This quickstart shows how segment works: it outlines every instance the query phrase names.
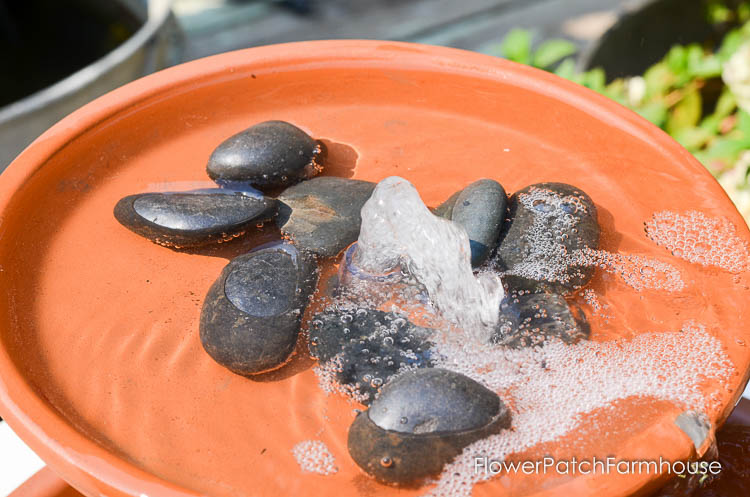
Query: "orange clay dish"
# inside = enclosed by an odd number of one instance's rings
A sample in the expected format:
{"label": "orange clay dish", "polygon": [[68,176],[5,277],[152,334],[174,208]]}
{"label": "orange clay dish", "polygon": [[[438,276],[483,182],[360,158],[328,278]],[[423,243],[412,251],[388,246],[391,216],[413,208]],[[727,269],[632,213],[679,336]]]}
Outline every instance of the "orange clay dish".
{"label": "orange clay dish", "polygon": [[[55,472],[86,496],[393,495],[635,495],[653,489],[669,475],[633,472],[624,474],[502,473],[481,483],[460,458],[450,467],[458,475],[416,488],[385,487],[362,472],[349,455],[346,435],[360,405],[322,388],[303,338],[290,362],[271,373],[244,378],[216,364],[202,348],[198,333],[202,301],[227,261],[279,235],[269,226],[204,250],[173,250],[148,242],[119,225],[111,209],[125,195],[205,181],[206,161],[219,142],[255,123],[276,119],[293,123],[324,144],[327,155],[320,174],[378,182],[391,175],[407,179],[431,207],[478,178],[496,179],[510,192],[546,181],[573,183],[594,199],[601,233],[599,249],[583,255],[597,270],[592,281],[573,297],[590,319],[591,340],[545,356],[544,373],[502,373],[502,366],[526,366],[528,357],[477,355],[474,366],[507,402],[514,423],[506,436],[483,445],[491,457],[513,461],[616,455],[618,460],[686,459],[702,455],[714,429],[726,419],[748,379],[748,229],[717,183],[691,155],[654,126],[609,100],[548,74],[490,57],[450,49],[389,42],[341,41],[303,43],[257,48],[196,61],[138,80],[85,106],[42,135],[0,176],[0,208],[2,213],[0,337],[0,414]],[[302,471],[298,448],[324,448],[331,471]],[[685,415],[706,422],[707,436],[696,443],[678,425]],[[321,283],[337,270],[336,263],[321,263]],[[316,309],[313,304],[303,318],[303,330]],[[321,284],[313,302],[327,289]]]}

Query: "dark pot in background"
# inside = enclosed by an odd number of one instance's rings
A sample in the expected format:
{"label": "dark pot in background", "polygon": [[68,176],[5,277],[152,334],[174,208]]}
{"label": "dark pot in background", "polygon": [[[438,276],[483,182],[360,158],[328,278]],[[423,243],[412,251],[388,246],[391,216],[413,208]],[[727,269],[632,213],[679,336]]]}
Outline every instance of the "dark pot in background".
{"label": "dark pot in background", "polygon": [[93,99],[130,81],[180,61],[180,32],[170,8],[171,0],[119,0],[103,2],[99,0],[71,0],[64,2],[49,0],[31,0],[24,2],[0,0],[0,58],[3,62],[3,80],[0,84],[0,172],[34,139],[64,116]]}
{"label": "dark pot in background", "polygon": [[731,26],[726,23],[712,25],[707,18],[707,0],[636,0],[623,11],[615,24],[578,59],[578,69],[586,70],[600,67],[604,69],[609,81],[620,77],[640,75],[649,67],[660,60],[673,45],[708,42],[718,44]]}

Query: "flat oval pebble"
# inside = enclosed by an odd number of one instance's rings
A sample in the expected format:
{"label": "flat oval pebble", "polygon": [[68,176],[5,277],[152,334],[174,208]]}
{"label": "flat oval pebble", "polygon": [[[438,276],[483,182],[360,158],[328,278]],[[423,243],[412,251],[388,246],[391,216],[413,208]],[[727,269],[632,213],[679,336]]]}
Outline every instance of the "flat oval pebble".
{"label": "flat oval pebble", "polygon": [[128,229],[160,245],[175,247],[186,247],[197,246],[213,242],[225,241],[239,236],[255,225],[271,219],[276,213],[277,202],[258,194],[235,192],[218,188],[193,192],[144,193],[125,197],[118,202],[114,209],[115,218]]}
{"label": "flat oval pebble", "polygon": [[[265,250],[255,254],[250,261],[243,264],[238,263],[227,277],[224,286],[225,296],[239,310],[249,315],[260,317],[265,317],[283,314],[296,298],[297,286],[297,268],[295,264],[289,264],[289,254],[282,250]],[[269,284],[268,277],[268,271],[264,268],[274,268],[275,279],[273,284]],[[262,291],[248,291],[251,289],[262,289]]]}
{"label": "flat oval pebble", "polygon": [[358,415],[350,428],[348,439],[348,449],[355,462],[366,472],[381,482],[402,485],[410,485],[439,474],[445,464],[451,461],[470,443],[510,427],[511,413],[495,393],[465,375],[439,368],[410,371],[398,376],[386,385],[367,410]]}
{"label": "flat oval pebble", "polygon": [[204,301],[200,319],[200,336],[203,347],[216,362],[236,373],[246,376],[266,372],[280,367],[287,361],[294,349],[299,332],[302,316],[317,283],[317,270],[314,260],[289,243],[277,243],[254,250],[231,261],[211,287]]}
{"label": "flat oval pebble", "polygon": [[471,261],[473,267],[478,267],[484,262],[497,244],[501,228],[506,214],[507,196],[503,187],[496,181],[488,179],[481,179],[469,185],[459,193],[451,210],[450,219],[463,227],[470,239]]}
{"label": "flat oval pebble", "polygon": [[566,343],[571,344],[583,339],[588,339],[590,334],[590,328],[583,312],[577,305],[568,303],[561,295],[548,293],[521,294],[523,295],[511,294],[501,304],[500,320],[491,339],[493,343],[513,348],[517,348],[543,345],[547,341],[554,339],[559,339]]}
{"label": "flat oval pebble", "polygon": [[312,177],[320,170],[323,153],[323,146],[298,127],[283,121],[267,121],[255,125],[226,139],[212,152],[207,165],[207,174],[214,180],[244,182],[260,187],[280,187],[292,184],[302,179]]}
{"label": "flat oval pebble", "polygon": [[311,317],[309,333],[310,337],[309,348],[312,356],[324,364],[338,354],[339,368],[335,378],[340,384],[350,386],[356,391],[361,402],[367,405],[391,377],[404,370],[428,367],[432,367],[430,337],[434,331],[417,326],[398,314],[372,309],[340,309],[331,307]]}
{"label": "flat oval pebble", "polygon": [[358,239],[361,224],[360,210],[370,197],[376,185],[371,182],[334,177],[317,177],[290,187],[279,196],[280,206],[277,222],[283,233],[292,239],[302,248],[324,257],[333,257]]}
{"label": "flat oval pebble", "polygon": [[544,291],[563,294],[571,292],[584,286],[593,276],[594,266],[575,265],[575,257],[582,248],[598,249],[600,231],[597,221],[596,207],[588,195],[580,189],[564,183],[539,183],[520,190],[512,195],[509,202],[508,219],[501,231],[497,252],[493,260],[499,270],[503,272],[503,279],[513,290]]}

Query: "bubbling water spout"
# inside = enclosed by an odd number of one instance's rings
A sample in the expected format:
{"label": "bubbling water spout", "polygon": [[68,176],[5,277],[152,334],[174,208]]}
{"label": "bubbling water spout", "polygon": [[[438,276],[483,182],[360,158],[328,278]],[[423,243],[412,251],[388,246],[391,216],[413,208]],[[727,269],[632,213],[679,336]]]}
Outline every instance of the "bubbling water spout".
{"label": "bubbling water spout", "polygon": [[486,342],[498,321],[500,303],[505,293],[499,276],[491,272],[481,273],[475,278],[472,270],[469,239],[464,229],[455,223],[433,215],[423,202],[414,186],[405,179],[393,176],[381,181],[361,211],[362,223],[354,261],[359,268],[377,274],[385,273],[399,266],[406,269],[424,287],[433,304],[447,320],[455,324],[475,339]]}

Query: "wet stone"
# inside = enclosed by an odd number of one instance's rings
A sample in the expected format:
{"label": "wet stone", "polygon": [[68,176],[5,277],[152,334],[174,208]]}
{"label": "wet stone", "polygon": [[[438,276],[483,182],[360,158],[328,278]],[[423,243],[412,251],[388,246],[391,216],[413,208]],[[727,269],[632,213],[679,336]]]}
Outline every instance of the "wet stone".
{"label": "wet stone", "polygon": [[442,218],[450,220],[452,215],[453,209],[458,198],[462,191],[457,191],[446,200],[437,207],[431,209],[432,213]]}
{"label": "wet stone", "polygon": [[190,192],[147,193],[123,197],[114,208],[115,218],[128,229],[158,244],[177,248],[203,245],[208,243],[226,241],[241,235],[258,224],[273,218],[276,213],[277,201],[258,194],[231,191],[217,188]]}
{"label": "wet stone", "polygon": [[571,292],[584,286],[593,276],[594,266],[580,264],[581,250],[588,248],[598,249],[600,231],[597,221],[597,212],[593,201],[581,190],[573,186],[561,183],[541,183],[529,186],[513,194],[509,200],[508,217],[502,228],[496,254],[493,261],[498,270],[503,273],[503,279],[512,289],[538,292],[545,291],[563,294]]}
{"label": "wet stone", "polygon": [[277,222],[283,233],[291,238],[302,248],[321,256],[328,257],[335,256],[358,238],[361,224],[360,211],[374,190],[375,184],[370,182],[333,177],[318,177],[295,185],[287,189],[279,196],[280,204]]}
{"label": "wet stone", "polygon": [[348,439],[348,449],[355,462],[366,472],[381,482],[400,485],[412,485],[439,474],[445,464],[451,461],[468,445],[475,441],[497,433],[510,426],[511,416],[509,410],[495,393],[465,375],[437,368],[407,372],[395,378],[385,386],[367,410],[358,415],[350,428]]}
{"label": "wet stone", "polygon": [[517,348],[543,345],[548,340],[559,339],[566,343],[571,344],[583,339],[588,339],[590,335],[590,327],[581,308],[574,304],[570,305],[561,295],[548,293],[524,294],[512,293],[501,304],[500,318],[494,334],[491,339],[493,343],[513,348]]}
{"label": "wet stone", "polygon": [[313,259],[289,243],[276,243],[269,246],[264,246],[231,261],[211,287],[204,301],[200,321],[200,336],[203,347],[216,362],[236,373],[247,376],[272,370],[281,366],[287,361],[294,349],[299,331],[302,315],[317,284],[317,269]]}
{"label": "wet stone", "polygon": [[300,180],[314,176],[320,170],[324,152],[323,146],[302,130],[291,124],[283,121],[267,121],[255,125],[226,139],[212,152],[207,165],[207,173],[214,181],[245,182],[261,188],[268,188],[288,186]]}
{"label": "wet stone", "polygon": [[487,258],[496,245],[506,213],[507,197],[506,192],[498,182],[488,179],[483,179],[470,184],[460,192],[451,211],[450,219],[463,227],[470,239],[471,261],[473,267],[479,267]]}
{"label": "wet stone", "polygon": [[312,356],[324,363],[338,355],[337,361],[340,367],[335,378],[340,384],[352,387],[358,394],[364,404],[369,404],[385,383],[396,373],[409,369],[432,367],[431,350],[432,344],[429,339],[433,330],[417,326],[410,322],[406,318],[395,313],[369,309],[357,309],[343,310],[331,307],[313,316],[310,322],[310,339],[309,348]]}

